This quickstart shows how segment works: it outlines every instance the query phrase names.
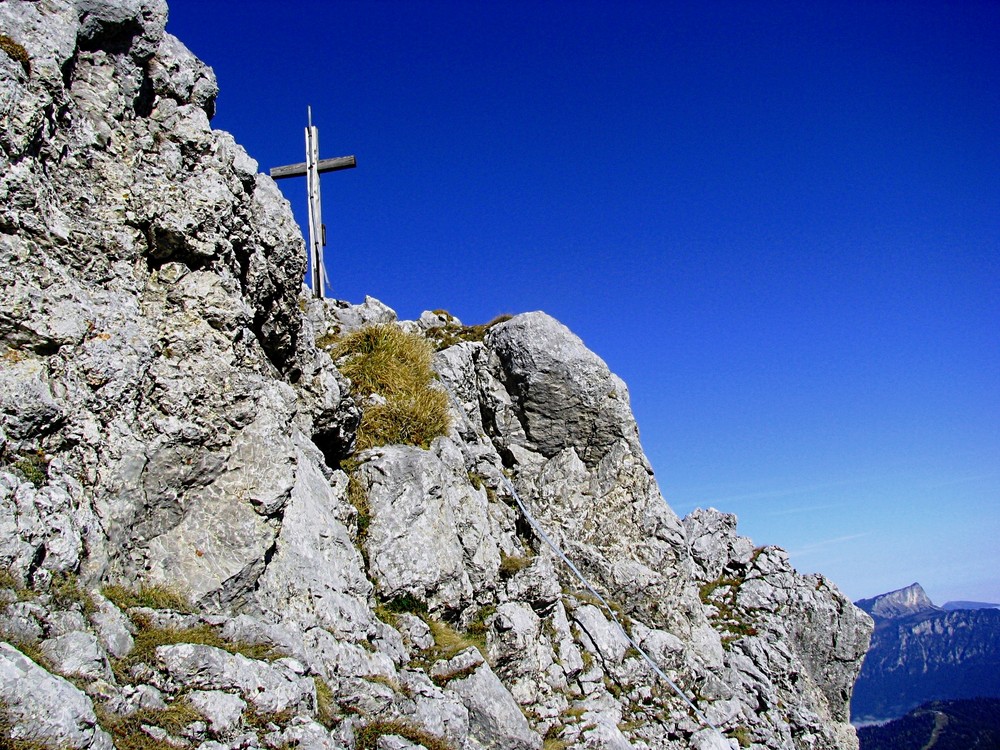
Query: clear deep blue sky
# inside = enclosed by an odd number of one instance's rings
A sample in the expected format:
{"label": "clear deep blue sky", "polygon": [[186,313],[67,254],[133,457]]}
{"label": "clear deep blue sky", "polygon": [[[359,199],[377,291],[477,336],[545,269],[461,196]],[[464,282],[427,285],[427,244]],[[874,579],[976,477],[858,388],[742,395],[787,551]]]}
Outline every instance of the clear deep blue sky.
{"label": "clear deep blue sky", "polygon": [[[485,322],[500,313],[543,309],[567,324],[628,383],[644,444],[668,503],[681,515],[706,505],[738,514],[742,534],[787,548],[799,570],[825,573],[855,600],[920,581],[938,604],[950,599],[1000,600],[1000,77],[1000,2],[592,2],[306,2],[173,0],[168,28],[216,70],[221,89],[214,126],[231,131],[263,169],[303,160],[306,107],[312,105],[323,157],[356,154],[359,168],[322,177],[332,296],[357,302],[372,294],[411,320],[425,309],[446,308],[467,323]],[[304,182],[280,183],[304,227]]]}

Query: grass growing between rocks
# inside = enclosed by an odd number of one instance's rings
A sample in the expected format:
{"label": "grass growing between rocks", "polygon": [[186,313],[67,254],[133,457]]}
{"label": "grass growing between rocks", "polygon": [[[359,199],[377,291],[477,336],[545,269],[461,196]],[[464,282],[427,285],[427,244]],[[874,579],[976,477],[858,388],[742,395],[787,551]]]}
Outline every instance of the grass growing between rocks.
{"label": "grass growing between rocks", "polygon": [[334,694],[326,680],[317,676],[313,676],[316,692],[316,718],[318,722],[328,729],[332,729],[339,721],[338,709]]}
{"label": "grass growing between rocks", "polygon": [[493,615],[496,611],[496,605],[487,605],[480,608],[468,626],[466,630],[467,637],[473,641],[485,659],[487,650],[487,644],[486,639],[489,628],[487,622]]}
{"label": "grass growing between rocks", "polygon": [[[434,343],[435,349],[439,351],[446,348],[462,342],[481,342],[487,333],[493,326],[511,319],[512,315],[502,314],[484,324],[469,326],[464,326],[451,322],[443,326],[432,328],[426,332],[426,336]],[[442,311],[434,311],[447,314]]]}
{"label": "grass growing between rocks", "polygon": [[156,739],[143,729],[144,725],[158,727],[173,736],[179,734],[192,723],[205,720],[204,715],[192,706],[183,696],[164,709],[141,709],[125,716],[119,716],[101,708],[97,709],[98,723],[111,734],[117,750],[176,750],[176,746],[167,739]]}
{"label": "grass growing between rocks", "polygon": [[405,444],[427,448],[433,438],[446,433],[450,425],[447,394],[432,387],[434,375],[431,365],[432,351],[429,341],[418,335],[405,333],[395,326],[386,324],[368,327],[347,335],[333,349],[332,354],[341,372],[351,380],[354,393],[362,399],[375,396],[375,402],[365,405],[358,430],[356,447],[358,451],[382,445]]}
{"label": "grass growing between rocks", "polygon": [[362,484],[353,474],[349,473],[349,479],[347,497],[357,512],[357,538],[358,544],[363,550],[371,520],[371,510],[367,495]]}
{"label": "grass growing between rocks", "polygon": [[421,745],[428,750],[453,750],[451,745],[439,737],[412,723],[399,719],[373,721],[357,730],[355,750],[375,750],[378,746],[378,739],[383,736],[394,735]]}
{"label": "grass growing between rocks", "polygon": [[48,481],[48,470],[50,459],[42,449],[9,453],[0,449],[0,465],[5,464],[11,471],[32,484],[37,488],[44,486]]}
{"label": "grass growing between rocks", "polygon": [[53,573],[49,592],[53,602],[57,606],[64,609],[78,607],[83,615],[87,617],[97,611],[97,606],[89,592],[81,585],[75,573]]}
{"label": "grass growing between rocks", "polygon": [[741,726],[734,729],[727,733],[731,738],[736,739],[740,748],[749,748],[752,744],[750,731],[746,726]]}
{"label": "grass growing between rocks", "polygon": [[164,586],[141,586],[135,590],[116,585],[104,587],[101,593],[123,611],[139,607],[162,610],[170,610],[190,614],[195,610],[190,602],[182,595],[176,591]]}
{"label": "grass growing between rocks", "polygon": [[260,711],[251,704],[249,704],[243,714],[243,721],[246,726],[259,731],[267,731],[270,725],[279,726],[287,726],[294,716],[294,712],[289,708],[279,712]]}
{"label": "grass growing between rocks", "polygon": [[501,560],[499,568],[499,575],[503,581],[512,577],[518,572],[528,567],[532,564],[532,558],[524,555],[506,555],[501,552]]}
{"label": "grass growing between rocks", "polygon": [[39,595],[35,591],[22,585],[21,581],[7,569],[0,569],[0,589],[9,589],[14,591],[17,601],[25,601],[34,599]]}
{"label": "grass growing between rocks", "polygon": [[25,48],[10,37],[4,34],[0,34],[0,48],[14,61],[20,63],[26,74],[30,72],[30,58]]}
{"label": "grass growing between rocks", "polygon": [[431,661],[448,660],[471,647],[477,648],[485,659],[487,658],[484,640],[459,631],[443,621],[428,617],[424,619],[430,628],[435,644],[430,650]]}
{"label": "grass growing between rocks", "polygon": [[34,738],[14,738],[13,734],[16,727],[10,715],[8,707],[4,701],[0,699],[0,750],[57,750],[55,746]]}
{"label": "grass growing between rocks", "polygon": [[720,632],[723,649],[729,650],[734,642],[744,637],[758,635],[758,630],[743,615],[737,605],[737,597],[740,586],[746,581],[742,576],[721,574],[717,579],[702,584],[699,589],[700,602],[715,609],[709,618],[714,628]]}
{"label": "grass growing between rocks", "polygon": [[284,655],[267,644],[251,644],[243,642],[227,640],[221,636],[217,629],[207,624],[200,624],[192,627],[178,628],[156,626],[145,616],[137,614],[131,617],[138,630],[134,637],[134,646],[127,656],[112,661],[112,668],[118,681],[124,683],[131,682],[132,669],[139,664],[152,664],[155,660],[157,647],[167,645],[189,644],[209,646],[257,660],[272,661]]}

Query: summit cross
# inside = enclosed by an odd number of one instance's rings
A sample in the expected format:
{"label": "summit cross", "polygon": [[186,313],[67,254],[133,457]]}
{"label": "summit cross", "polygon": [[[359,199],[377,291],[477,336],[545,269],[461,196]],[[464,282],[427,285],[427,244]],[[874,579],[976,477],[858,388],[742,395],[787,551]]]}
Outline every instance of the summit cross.
{"label": "summit cross", "polygon": [[324,282],[328,281],[323,260],[323,248],[326,244],[326,233],[321,214],[320,187],[319,175],[326,172],[337,171],[356,167],[356,160],[354,155],[319,160],[318,129],[312,124],[311,107],[308,107],[308,123],[305,131],[306,147],[306,162],[283,166],[270,169],[269,174],[275,180],[301,176],[307,176],[308,215],[309,227],[309,250],[308,254],[312,293],[316,298],[324,298],[326,289]]}

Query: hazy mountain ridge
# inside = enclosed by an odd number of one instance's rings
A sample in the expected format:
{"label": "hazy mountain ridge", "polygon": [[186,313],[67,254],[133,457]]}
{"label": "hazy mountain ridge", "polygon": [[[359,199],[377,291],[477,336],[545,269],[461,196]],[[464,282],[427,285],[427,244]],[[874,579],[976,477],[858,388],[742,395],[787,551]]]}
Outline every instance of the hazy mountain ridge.
{"label": "hazy mountain ridge", "polygon": [[[736,533],[735,518],[709,509],[679,520],[661,496],[642,448],[624,384],[566,328],[542,312],[468,329],[444,313],[404,322],[375,299],[359,305],[300,296],[305,252],[286,200],[230,135],[210,129],[217,88],[211,71],[165,30],[166,6],[157,0],[0,1],[0,103],[0,482],[0,728],[16,741],[83,750],[136,746],[238,750],[265,748],[555,748],[853,748],[858,743],[847,717],[851,691],[872,622],[822,576],[798,574],[778,548],[758,548]],[[425,445],[393,444],[355,451],[362,422],[389,401],[349,380],[337,341],[376,325],[438,350],[429,356],[451,423]],[[607,610],[568,570],[527,520],[519,500],[618,610]],[[696,711],[651,671],[638,646],[679,686]]]}
{"label": "hazy mountain ridge", "polygon": [[947,610],[935,606],[916,583],[903,589],[856,603],[873,615],[876,627],[855,688],[851,706],[852,721],[863,723],[897,718],[927,701],[1000,696],[1000,609]]}
{"label": "hazy mountain ridge", "polygon": [[970,601],[950,601],[943,604],[941,608],[946,611],[963,610],[994,609],[1000,609],[1000,604],[994,603]]}

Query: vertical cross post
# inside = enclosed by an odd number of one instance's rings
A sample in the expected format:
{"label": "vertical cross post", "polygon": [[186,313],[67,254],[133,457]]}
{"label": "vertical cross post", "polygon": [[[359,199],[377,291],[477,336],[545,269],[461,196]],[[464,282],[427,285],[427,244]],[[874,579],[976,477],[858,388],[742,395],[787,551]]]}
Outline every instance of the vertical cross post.
{"label": "vertical cross post", "polygon": [[312,124],[311,107],[309,107],[307,125],[305,132],[306,162],[271,169],[269,173],[274,180],[299,176],[307,176],[309,237],[308,257],[311,280],[311,289],[314,296],[322,299],[325,295],[326,273],[323,258],[323,248],[326,244],[325,226],[322,222],[319,175],[325,172],[354,168],[357,164],[354,156],[341,157],[319,160],[318,129]]}
{"label": "vertical cross post", "polygon": [[312,289],[314,297],[321,298],[325,296],[323,253],[324,239],[321,212],[320,185],[318,169],[318,129],[312,124],[311,107],[308,107],[308,125],[305,131],[306,147],[307,183],[309,230],[309,253]]}

